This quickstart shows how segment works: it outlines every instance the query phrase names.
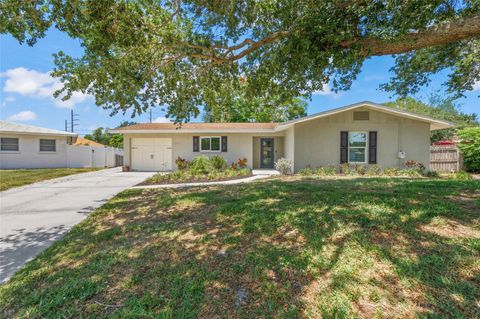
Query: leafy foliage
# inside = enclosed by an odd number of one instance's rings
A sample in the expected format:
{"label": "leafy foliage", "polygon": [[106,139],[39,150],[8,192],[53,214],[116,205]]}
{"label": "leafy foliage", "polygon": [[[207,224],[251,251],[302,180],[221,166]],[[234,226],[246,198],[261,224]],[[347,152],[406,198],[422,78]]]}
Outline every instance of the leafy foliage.
{"label": "leafy foliage", "polygon": [[[322,89],[326,83],[331,84],[333,91],[348,90],[360,71],[363,63],[368,57],[397,54],[393,80],[382,88],[405,96],[428,84],[430,75],[443,71],[450,72],[447,89],[458,96],[471,89],[480,79],[480,68],[478,59],[480,27],[480,4],[479,0],[448,1],[336,1],[253,1],[249,0],[229,1],[168,0],[164,1],[109,1],[5,0],[0,3],[0,32],[10,34],[18,40],[32,45],[53,27],[80,41],[84,51],[81,56],[73,57],[61,51],[56,54],[54,76],[60,77],[65,86],[56,95],[65,91],[67,100],[75,90],[93,94],[97,104],[115,113],[131,111],[133,116],[154,106],[167,105],[167,115],[179,121],[187,121],[198,115],[200,106],[209,105],[212,118],[221,117],[229,107],[228,102],[236,100],[241,79],[246,77],[245,97],[278,97],[281,104]],[[266,109],[263,116],[278,113],[268,111],[269,105],[261,103],[260,107]],[[240,110],[251,109],[251,106],[240,106]]]}
{"label": "leafy foliage", "polygon": [[178,170],[183,170],[188,168],[190,163],[189,162],[189,161],[183,158],[179,157],[177,157],[177,159],[175,161],[176,166]]}
{"label": "leafy foliage", "polygon": [[204,155],[196,156],[190,163],[185,159],[178,157],[175,162],[178,170],[168,174],[157,174],[146,180],[144,184],[184,183],[189,182],[216,181],[244,177],[250,175],[250,170],[246,168],[246,159],[239,159],[238,162],[233,162],[231,167],[228,167],[227,162],[222,156],[218,155],[208,157]]}
{"label": "leafy foliage", "polygon": [[[92,134],[87,134],[84,136],[85,138],[102,144],[108,146],[119,148],[123,148],[123,134],[112,134],[108,133],[109,128],[98,127],[100,128],[95,129]],[[118,127],[122,127],[131,125],[136,124],[135,122],[123,121]]]}
{"label": "leafy foliage", "polygon": [[250,92],[244,80],[241,80],[238,88],[232,88],[230,93],[224,96],[215,90],[215,97],[208,100],[204,110],[204,122],[280,122],[299,118],[307,115],[306,111],[308,104],[303,100],[299,98],[285,98],[278,94],[274,95],[268,92],[261,96],[255,96]]}
{"label": "leafy foliage", "polygon": [[190,170],[203,174],[207,174],[208,172],[213,170],[213,166],[212,163],[208,157],[204,155],[202,155],[195,157],[191,162],[189,168]]}
{"label": "leafy foliage", "polygon": [[450,129],[437,130],[431,132],[431,142],[434,142],[446,139],[452,139],[454,136],[457,128],[459,128],[479,125],[477,114],[473,113],[469,114],[460,111],[459,107],[452,98],[444,98],[438,95],[433,95],[429,98],[431,103],[427,104],[410,97],[399,99],[393,102],[386,102],[384,105],[394,108],[398,108],[406,111],[424,115],[437,119],[454,123],[458,127]]}
{"label": "leafy foliage", "polygon": [[460,138],[460,142],[458,145],[464,156],[464,163],[467,170],[474,171],[480,171],[480,127],[472,127],[470,128],[465,128],[457,132],[458,137]]}
{"label": "leafy foliage", "polygon": [[212,165],[215,170],[224,170],[227,166],[227,161],[221,156],[217,155],[210,157],[210,161]]}
{"label": "leafy foliage", "polygon": [[219,181],[226,180],[236,179],[246,177],[250,175],[250,170],[246,169],[232,169],[228,167],[222,170],[211,170],[207,172],[190,169],[177,170],[169,174],[156,174],[144,182],[143,185],[162,184],[178,183],[199,182]]}
{"label": "leafy foliage", "polygon": [[286,175],[291,174],[293,171],[293,162],[290,160],[284,158],[280,158],[274,163],[275,169],[281,173],[281,174]]}

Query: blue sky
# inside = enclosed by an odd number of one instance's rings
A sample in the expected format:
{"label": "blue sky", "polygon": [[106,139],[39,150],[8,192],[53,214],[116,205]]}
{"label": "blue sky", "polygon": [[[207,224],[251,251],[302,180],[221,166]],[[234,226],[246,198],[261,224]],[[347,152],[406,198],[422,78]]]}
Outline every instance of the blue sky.
{"label": "blue sky", "polygon": [[[96,106],[92,98],[79,93],[75,95],[72,100],[65,102],[55,99],[50,95],[60,84],[49,76],[49,72],[54,68],[52,54],[61,50],[76,57],[81,54],[81,48],[78,41],[72,39],[58,31],[52,30],[32,48],[27,45],[19,45],[17,41],[9,36],[0,35],[0,118],[50,128],[64,130],[64,120],[69,118],[70,111],[73,107],[75,113],[79,114],[79,126],[75,127],[77,133],[86,134],[98,127],[116,127],[121,121],[126,120],[141,122],[148,122],[148,114],[144,114],[132,119],[129,114],[124,115],[120,114],[110,117],[108,111]],[[389,69],[393,64],[393,59],[389,57],[375,57],[365,62],[361,73],[349,91],[335,94],[325,87],[326,91],[312,96],[308,110],[309,114],[366,100],[380,103],[395,99],[389,94],[378,89],[379,84],[386,82],[389,77]],[[480,114],[480,83],[475,91],[469,92],[466,97],[460,100],[461,111]],[[439,74],[434,77],[430,86],[426,88],[416,97],[426,101],[431,94],[442,89],[441,83],[445,80],[447,74]],[[164,114],[159,110],[153,110],[153,118],[159,121],[165,121]]]}

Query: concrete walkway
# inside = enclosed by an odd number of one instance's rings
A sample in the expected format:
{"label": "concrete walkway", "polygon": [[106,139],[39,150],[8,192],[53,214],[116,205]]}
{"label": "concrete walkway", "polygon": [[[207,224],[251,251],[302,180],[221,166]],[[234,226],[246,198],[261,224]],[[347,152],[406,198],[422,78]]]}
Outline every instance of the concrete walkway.
{"label": "concrete walkway", "polygon": [[92,211],[121,191],[137,184],[154,174],[153,172],[121,172],[120,167],[92,172],[73,175],[41,182],[0,192],[0,282],[7,280],[13,273],[64,234],[74,225],[80,222]]}
{"label": "concrete walkway", "polygon": [[137,189],[140,188],[154,189],[165,188],[180,188],[200,186],[226,185],[231,185],[235,184],[248,183],[260,179],[266,178],[272,175],[255,175],[249,177],[238,179],[221,181],[203,182],[182,183],[172,184],[168,184],[146,185],[135,186],[131,188]]}

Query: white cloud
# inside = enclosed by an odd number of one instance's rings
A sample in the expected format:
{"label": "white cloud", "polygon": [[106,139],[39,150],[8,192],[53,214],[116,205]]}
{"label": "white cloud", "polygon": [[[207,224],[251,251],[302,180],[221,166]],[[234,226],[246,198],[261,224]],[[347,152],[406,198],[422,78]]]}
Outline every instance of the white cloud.
{"label": "white cloud", "polygon": [[322,90],[318,90],[311,93],[314,95],[332,96],[334,96],[336,95],[336,93],[332,91],[330,86],[328,83],[324,83],[326,84],[323,84]]}
{"label": "white cloud", "polygon": [[52,94],[57,90],[60,89],[64,86],[58,79],[51,76],[49,72],[43,73],[35,70],[31,70],[21,67],[18,68],[10,69],[0,74],[0,76],[6,77],[7,79],[3,88],[3,91],[11,93],[17,93],[26,96],[37,98],[49,98],[53,101],[55,106],[62,108],[72,108],[77,104],[83,102],[92,96],[79,92],[74,92],[71,98],[66,101],[62,101],[61,96],[55,99]]}
{"label": "white cloud", "polygon": [[63,101],[59,98],[54,101],[55,106],[62,108],[72,108],[77,104],[83,102],[89,98],[90,98],[90,96],[86,94],[84,94],[80,92],[74,92],[70,98],[69,100]]}
{"label": "white cloud", "polygon": [[480,81],[478,81],[474,83],[473,86],[473,91],[475,91],[480,90]]}
{"label": "white cloud", "polygon": [[37,119],[37,116],[35,112],[31,111],[21,111],[21,112],[14,114],[7,118],[8,121],[15,121],[22,122],[31,121]]}
{"label": "white cloud", "polygon": [[5,98],[2,102],[2,107],[4,107],[9,103],[15,101],[15,97],[11,96],[9,96]]}
{"label": "white cloud", "polygon": [[153,123],[171,123],[172,121],[167,118],[163,116],[160,116],[153,120]]}

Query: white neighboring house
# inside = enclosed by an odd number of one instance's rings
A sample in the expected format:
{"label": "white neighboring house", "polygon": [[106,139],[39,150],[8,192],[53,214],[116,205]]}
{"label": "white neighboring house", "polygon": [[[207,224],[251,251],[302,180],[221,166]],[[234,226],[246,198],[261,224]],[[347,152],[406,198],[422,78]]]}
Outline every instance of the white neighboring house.
{"label": "white neighboring house", "polygon": [[77,140],[78,134],[29,125],[10,122],[0,120],[0,169],[46,168],[89,167],[113,167],[120,164],[123,154],[123,150],[111,147],[99,146],[71,145]]}
{"label": "white neighboring house", "polygon": [[67,149],[67,145],[75,142],[78,134],[23,124],[4,121],[0,121],[0,168],[5,169],[32,168],[53,168],[68,167]]}

